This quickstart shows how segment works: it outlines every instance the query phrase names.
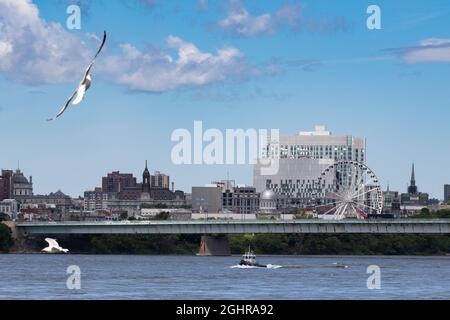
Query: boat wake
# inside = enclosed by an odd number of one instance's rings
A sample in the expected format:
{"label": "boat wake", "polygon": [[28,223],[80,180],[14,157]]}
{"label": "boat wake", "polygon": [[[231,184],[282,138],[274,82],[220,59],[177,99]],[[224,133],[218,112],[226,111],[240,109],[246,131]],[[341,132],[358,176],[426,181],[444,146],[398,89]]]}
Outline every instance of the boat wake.
{"label": "boat wake", "polygon": [[283,265],[285,266],[281,266],[281,268],[288,269],[297,269],[304,268],[304,266],[300,265]]}
{"label": "boat wake", "polygon": [[340,263],[336,262],[331,265],[336,268],[348,269],[351,267],[347,265]]}
{"label": "boat wake", "polygon": [[261,267],[252,266],[244,265],[233,265],[235,266],[231,266],[230,268],[235,269],[256,269]]}
{"label": "boat wake", "polygon": [[280,265],[275,265],[269,264],[265,266],[259,266],[241,265],[235,265],[230,267],[230,268],[235,269],[277,269],[284,268],[284,267]]}

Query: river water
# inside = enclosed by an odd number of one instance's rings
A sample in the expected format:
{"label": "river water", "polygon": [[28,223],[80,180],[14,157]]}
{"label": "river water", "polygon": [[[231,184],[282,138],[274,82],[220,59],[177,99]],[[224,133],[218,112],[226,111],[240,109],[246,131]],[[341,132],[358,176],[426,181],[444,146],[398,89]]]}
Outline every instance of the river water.
{"label": "river water", "polygon": [[[372,299],[450,299],[450,257],[405,257],[307,256],[260,256],[258,263],[271,264],[270,268],[237,268],[240,257],[159,256],[117,255],[88,255],[2,254],[0,258],[0,299],[195,299]],[[67,289],[67,268],[72,265],[78,266],[81,272],[80,279],[81,290],[71,290]],[[380,270],[381,290],[369,290],[367,284],[369,266],[378,266]]]}

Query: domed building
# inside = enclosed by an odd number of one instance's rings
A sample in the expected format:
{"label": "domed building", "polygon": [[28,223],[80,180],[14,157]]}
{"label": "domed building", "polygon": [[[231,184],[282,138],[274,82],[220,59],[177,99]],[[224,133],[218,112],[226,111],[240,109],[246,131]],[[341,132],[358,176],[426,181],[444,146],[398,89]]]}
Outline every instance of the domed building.
{"label": "domed building", "polygon": [[276,213],[276,212],[278,208],[278,198],[276,194],[271,190],[270,189],[266,189],[261,193],[260,200],[260,208],[259,206],[260,213],[267,214],[271,214]]}
{"label": "domed building", "polygon": [[25,198],[33,195],[33,187],[32,178],[30,175],[29,181],[20,170],[21,169],[17,169],[13,174],[12,176],[12,180],[13,194],[14,199],[20,200],[21,198]]}

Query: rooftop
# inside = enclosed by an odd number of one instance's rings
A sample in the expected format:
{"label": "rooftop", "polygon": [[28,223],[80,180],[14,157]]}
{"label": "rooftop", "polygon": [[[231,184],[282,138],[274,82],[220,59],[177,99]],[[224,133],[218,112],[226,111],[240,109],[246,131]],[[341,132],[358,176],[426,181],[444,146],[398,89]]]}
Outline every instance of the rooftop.
{"label": "rooftop", "polygon": [[322,125],[317,125],[313,128],[316,130],[312,131],[308,132],[309,131],[301,131],[299,134],[299,135],[304,136],[331,136],[331,132],[326,130],[326,126]]}

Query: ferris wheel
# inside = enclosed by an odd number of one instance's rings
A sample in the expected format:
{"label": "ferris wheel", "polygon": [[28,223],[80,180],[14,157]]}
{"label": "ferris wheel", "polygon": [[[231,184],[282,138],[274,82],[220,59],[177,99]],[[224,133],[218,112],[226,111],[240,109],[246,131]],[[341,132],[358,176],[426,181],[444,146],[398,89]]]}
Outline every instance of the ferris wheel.
{"label": "ferris wheel", "polygon": [[319,218],[333,220],[337,220],[345,218],[366,218],[370,214],[382,214],[382,192],[379,180],[373,171],[364,164],[356,161],[348,161],[342,160],[328,166],[317,179],[315,188],[314,205],[314,211]]}

